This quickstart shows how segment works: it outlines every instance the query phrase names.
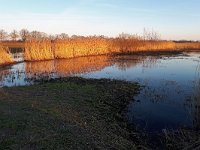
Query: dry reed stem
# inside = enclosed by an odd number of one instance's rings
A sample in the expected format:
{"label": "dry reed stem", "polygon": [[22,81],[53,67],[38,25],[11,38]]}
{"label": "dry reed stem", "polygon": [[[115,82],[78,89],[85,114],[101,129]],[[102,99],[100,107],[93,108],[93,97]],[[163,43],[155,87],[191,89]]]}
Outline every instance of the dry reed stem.
{"label": "dry reed stem", "polygon": [[43,40],[39,41],[26,41],[25,44],[25,60],[28,61],[45,60],[47,60],[54,59],[54,55],[51,47],[51,41],[49,40]]}
{"label": "dry reed stem", "polygon": [[13,63],[14,61],[8,50],[8,48],[6,48],[0,45],[0,65]]}

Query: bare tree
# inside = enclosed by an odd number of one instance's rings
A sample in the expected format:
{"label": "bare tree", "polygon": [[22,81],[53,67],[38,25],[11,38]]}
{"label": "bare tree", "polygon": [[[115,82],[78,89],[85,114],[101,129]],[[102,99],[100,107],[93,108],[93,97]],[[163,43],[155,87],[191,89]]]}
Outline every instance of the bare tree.
{"label": "bare tree", "polygon": [[49,34],[48,39],[53,40],[57,39],[57,36],[55,35],[50,35]]}
{"label": "bare tree", "polygon": [[72,35],[71,37],[72,39],[76,39],[80,37],[77,35]]}
{"label": "bare tree", "polygon": [[37,40],[48,39],[48,34],[47,34],[43,32],[36,31],[32,31],[30,34],[31,39]]}
{"label": "bare tree", "polygon": [[4,30],[0,30],[0,41],[3,41],[7,39],[8,35],[8,33]]}
{"label": "bare tree", "polygon": [[62,34],[58,35],[58,38],[61,39],[68,39],[69,37],[69,35],[65,33],[60,33]]}
{"label": "bare tree", "polygon": [[23,29],[19,32],[20,38],[23,40],[21,41],[26,41],[29,37],[30,35],[28,30],[27,29]]}
{"label": "bare tree", "polygon": [[14,41],[16,41],[19,36],[18,32],[15,30],[13,30],[10,34],[11,39]]}
{"label": "bare tree", "polygon": [[122,34],[119,34],[118,38],[117,38],[113,40],[115,45],[117,45],[119,48],[121,52],[129,52],[134,49],[135,50],[137,50],[142,44],[142,38],[136,34],[131,35],[133,34],[120,33]]}
{"label": "bare tree", "polygon": [[42,40],[43,39],[49,39],[49,35],[48,34],[44,32],[40,32]]}
{"label": "bare tree", "polygon": [[156,41],[160,40],[161,36],[160,34],[152,29],[153,30],[149,30],[144,28],[143,35],[144,40]]}

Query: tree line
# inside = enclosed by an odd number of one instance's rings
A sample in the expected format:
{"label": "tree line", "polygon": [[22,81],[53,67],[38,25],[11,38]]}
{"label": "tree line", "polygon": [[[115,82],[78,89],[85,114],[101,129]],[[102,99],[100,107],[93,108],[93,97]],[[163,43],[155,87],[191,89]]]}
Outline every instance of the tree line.
{"label": "tree line", "polygon": [[[103,35],[99,36],[93,35],[95,36],[86,36],[88,37],[76,35],[69,36],[68,34],[64,33],[54,35],[50,35],[44,32],[36,31],[30,31],[26,29],[23,29],[19,31],[15,30],[9,33],[2,29],[0,31],[0,41],[18,41],[35,40],[44,40],[42,39],[55,40],[59,39],[64,40],[69,39],[86,38],[109,38]],[[153,30],[147,30],[145,28],[142,36],[135,34],[130,34],[122,33],[115,39],[122,39],[127,40],[125,39],[144,40],[160,40],[160,34],[159,34]]]}
{"label": "tree line", "polygon": [[2,29],[0,31],[0,41],[4,41],[8,40],[15,41],[24,41],[34,39],[40,40],[41,39],[50,39],[52,40],[57,38],[64,39],[69,38],[68,34],[64,33],[62,33],[58,35],[49,35],[46,33],[38,31],[30,31],[26,29],[23,29],[19,31],[15,30],[13,30],[13,31],[9,33]]}

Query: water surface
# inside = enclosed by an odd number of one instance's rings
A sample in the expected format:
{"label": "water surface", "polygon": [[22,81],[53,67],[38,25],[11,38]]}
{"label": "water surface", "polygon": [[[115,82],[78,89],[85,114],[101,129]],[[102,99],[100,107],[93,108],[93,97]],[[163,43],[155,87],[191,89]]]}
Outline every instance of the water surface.
{"label": "water surface", "polygon": [[[25,62],[5,67],[0,69],[0,86],[15,86],[33,84],[34,79],[47,78],[53,78],[73,76],[79,76],[87,78],[104,78],[124,80],[134,82],[138,82],[143,86],[141,91],[128,106],[128,113],[127,115],[130,122],[140,128],[148,131],[149,132],[159,132],[166,128],[176,129],[183,127],[200,128],[200,53],[195,52],[176,55],[142,56],[138,55],[126,56],[118,56],[113,58],[105,56],[86,57],[64,60],[57,60],[37,62]],[[17,59],[21,59],[18,56]]]}

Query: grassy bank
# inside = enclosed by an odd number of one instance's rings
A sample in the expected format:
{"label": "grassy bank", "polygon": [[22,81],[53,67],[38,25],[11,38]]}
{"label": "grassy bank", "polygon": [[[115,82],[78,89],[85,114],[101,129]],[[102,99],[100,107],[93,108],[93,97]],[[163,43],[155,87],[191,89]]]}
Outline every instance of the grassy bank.
{"label": "grassy bank", "polygon": [[0,121],[0,149],[134,149],[141,144],[136,132],[127,130],[127,125],[123,118],[123,112],[127,105],[138,91],[139,86],[136,84],[119,81],[113,81],[104,79],[99,80],[76,78],[69,78],[67,79],[54,80],[49,82],[45,82],[38,85],[21,87],[3,88],[0,89]]}
{"label": "grassy bank", "polygon": [[14,62],[11,56],[8,52],[8,50],[0,45],[0,65],[10,64]]}

